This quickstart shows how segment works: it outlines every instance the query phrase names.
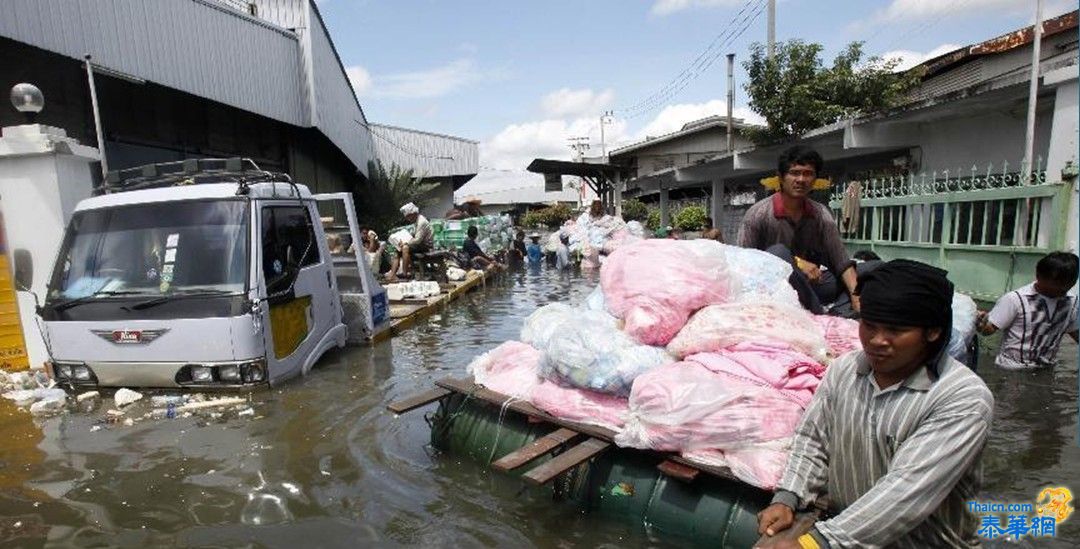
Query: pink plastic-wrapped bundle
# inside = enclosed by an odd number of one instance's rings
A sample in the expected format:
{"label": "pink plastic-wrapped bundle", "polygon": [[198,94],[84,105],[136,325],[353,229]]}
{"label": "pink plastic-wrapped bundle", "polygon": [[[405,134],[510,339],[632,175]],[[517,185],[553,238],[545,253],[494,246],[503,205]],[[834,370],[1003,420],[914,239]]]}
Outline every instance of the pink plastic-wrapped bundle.
{"label": "pink plastic-wrapped bundle", "polygon": [[715,373],[757,384],[764,383],[780,392],[782,396],[791,400],[804,408],[808,405],[825,372],[825,367],[804,354],[793,350],[782,344],[752,343],[754,342],[737,344],[718,353],[703,353],[690,356],[686,360],[698,363]]}
{"label": "pink plastic-wrapped bundle", "polygon": [[859,321],[828,315],[814,315],[814,320],[822,330],[828,347],[828,355],[830,359],[836,358],[854,350],[862,350],[862,345],[859,336]]}
{"label": "pink plastic-wrapped bundle", "polygon": [[818,362],[824,362],[827,357],[825,340],[821,330],[811,314],[800,307],[772,301],[743,302],[709,306],[697,312],[667,346],[668,352],[680,359],[697,353],[718,351],[743,342],[755,342],[786,345],[807,355]]}
{"label": "pink plastic-wrapped bundle", "polygon": [[534,406],[560,419],[598,426],[614,430],[620,429],[624,422],[624,417],[628,410],[627,399],[584,390],[564,387],[550,381],[544,381],[533,389],[530,400]]}
{"label": "pink plastic-wrapped bundle", "polygon": [[726,467],[740,480],[766,490],[774,490],[782,478],[790,450],[791,437],[770,442],[750,445],[726,451],[714,450],[702,450],[682,453],[683,457],[695,463],[717,467]]}
{"label": "pink plastic-wrapped bundle", "polygon": [[642,343],[649,345],[666,345],[679,331],[693,312],[708,305],[725,302],[729,294],[728,269],[722,245],[714,241],[705,240],[683,241],[653,239],[645,240],[622,246],[609,256],[601,271],[601,283],[609,312],[625,321],[624,330]]}
{"label": "pink plastic-wrapped bundle", "polygon": [[628,403],[630,410],[623,428],[614,439],[619,446],[670,451],[690,451],[712,449],[731,449],[751,444],[775,440],[791,436],[804,409],[798,402],[762,381],[716,373],[698,362],[691,360],[659,367],[639,376],[635,381]]}
{"label": "pink plastic-wrapped bundle", "polygon": [[542,354],[530,345],[515,341],[508,341],[473,360],[467,367],[467,371],[473,375],[475,382],[491,390],[509,396],[528,400],[542,380],[539,376],[539,364]]}

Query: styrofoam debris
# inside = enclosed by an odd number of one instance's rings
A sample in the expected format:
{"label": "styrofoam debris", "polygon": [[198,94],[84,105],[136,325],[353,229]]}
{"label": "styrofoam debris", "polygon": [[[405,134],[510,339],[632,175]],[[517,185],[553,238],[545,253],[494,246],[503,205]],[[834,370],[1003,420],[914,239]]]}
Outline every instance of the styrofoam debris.
{"label": "styrofoam debris", "polygon": [[253,409],[249,407],[249,408],[239,411],[238,416],[244,417],[242,416],[252,416],[254,415],[254,411]]}
{"label": "styrofoam debris", "polygon": [[162,407],[170,405],[182,405],[188,401],[188,397],[184,395],[159,395],[151,397],[150,402],[155,407]]}
{"label": "styrofoam debris", "polygon": [[134,420],[131,418],[127,418],[123,421],[123,425],[127,426],[131,426],[134,425]]}
{"label": "styrofoam debris", "polygon": [[77,402],[83,402],[89,399],[100,397],[100,393],[97,391],[87,391],[89,392],[84,392],[77,395],[76,398]]}
{"label": "styrofoam debris", "polygon": [[117,407],[123,407],[143,398],[142,394],[126,388],[118,389],[113,397]]}
{"label": "styrofoam debris", "polygon": [[47,414],[59,411],[63,409],[66,403],[66,394],[63,390],[55,389],[50,389],[46,391],[58,391],[59,394],[53,394],[34,403],[29,407],[32,414],[39,415]]}

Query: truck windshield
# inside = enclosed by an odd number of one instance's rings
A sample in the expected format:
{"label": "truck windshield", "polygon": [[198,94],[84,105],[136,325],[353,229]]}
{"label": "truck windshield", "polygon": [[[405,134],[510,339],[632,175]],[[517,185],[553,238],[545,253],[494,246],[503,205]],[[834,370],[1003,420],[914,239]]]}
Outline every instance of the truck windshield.
{"label": "truck windshield", "polygon": [[203,292],[210,294],[240,293],[246,290],[248,258],[248,202],[232,199],[139,204],[79,212],[73,216],[49,289],[48,301],[82,300],[123,295],[129,297],[156,296]]}

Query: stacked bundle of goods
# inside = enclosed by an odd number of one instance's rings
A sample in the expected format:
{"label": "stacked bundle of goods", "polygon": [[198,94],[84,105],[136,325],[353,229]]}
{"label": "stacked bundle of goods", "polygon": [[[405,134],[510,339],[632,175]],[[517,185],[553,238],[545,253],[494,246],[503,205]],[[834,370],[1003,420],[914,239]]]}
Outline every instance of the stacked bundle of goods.
{"label": "stacked bundle of goods", "polygon": [[632,221],[628,224],[618,217],[606,215],[594,220],[587,211],[575,220],[568,220],[551,238],[548,245],[553,252],[560,237],[567,237],[569,251],[583,258],[582,266],[586,268],[599,268],[601,256],[610,254],[625,244],[632,243],[644,238],[644,228],[640,222]]}
{"label": "stacked bundle of goods", "polygon": [[[767,489],[775,487],[783,471],[795,428],[832,358],[859,347],[857,322],[838,318],[816,317],[801,308],[787,281],[792,267],[765,252],[725,246],[714,241],[643,240],[621,246],[608,257],[600,272],[600,285],[580,308],[558,303],[539,309],[525,321],[520,342],[508,342],[476,359],[468,368],[478,384],[531,403],[558,418],[605,427],[616,432],[614,440],[619,446],[675,452],[696,463],[727,467],[742,481]],[[968,336],[974,328],[963,322],[959,337]]]}
{"label": "stacked bundle of goods", "polygon": [[[434,236],[434,242],[436,250],[460,249],[466,239],[468,228],[475,226],[478,230],[477,243],[486,253],[493,254],[498,251],[509,248],[513,238],[513,224],[511,218],[506,215],[490,215],[457,220],[450,220],[434,219],[430,221]],[[391,229],[390,233],[391,237],[388,241],[392,249],[396,249],[399,240],[407,235],[411,238],[413,225]],[[399,235],[396,239],[393,235]]]}

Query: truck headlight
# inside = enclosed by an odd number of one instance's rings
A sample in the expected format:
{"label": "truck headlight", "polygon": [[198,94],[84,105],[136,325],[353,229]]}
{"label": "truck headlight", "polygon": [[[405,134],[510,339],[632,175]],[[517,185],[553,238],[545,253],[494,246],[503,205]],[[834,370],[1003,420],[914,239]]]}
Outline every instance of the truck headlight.
{"label": "truck headlight", "polygon": [[89,381],[93,378],[91,371],[87,366],[83,365],[79,365],[72,368],[72,374],[74,379],[80,381]]}
{"label": "truck headlight", "polygon": [[266,377],[266,367],[264,359],[260,359],[252,362],[244,363],[241,367],[244,382],[249,383],[253,383],[265,381]]}
{"label": "truck headlight", "polygon": [[220,380],[224,382],[241,382],[241,376],[240,367],[237,365],[224,365],[217,368],[219,377]]}
{"label": "truck headlight", "polygon": [[72,365],[68,364],[54,364],[54,372],[58,379],[70,380],[73,376],[73,369]]}
{"label": "truck headlight", "polygon": [[213,381],[213,373],[211,368],[204,366],[192,366],[191,369],[192,381],[199,383],[209,383]]}

